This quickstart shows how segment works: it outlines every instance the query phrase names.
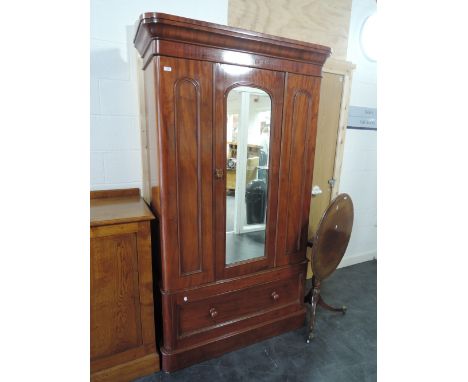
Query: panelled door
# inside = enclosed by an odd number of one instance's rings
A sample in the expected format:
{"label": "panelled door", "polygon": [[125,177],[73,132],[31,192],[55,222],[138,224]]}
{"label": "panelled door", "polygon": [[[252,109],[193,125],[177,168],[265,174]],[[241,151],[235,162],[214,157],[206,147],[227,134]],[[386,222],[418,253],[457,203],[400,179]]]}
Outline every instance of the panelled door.
{"label": "panelled door", "polygon": [[324,72],[321,82],[320,99],[315,156],[321,160],[315,162],[313,176],[313,186],[317,192],[312,191],[312,199],[309,220],[309,238],[317,230],[320,219],[331,201],[334,179],[335,161],[339,123],[341,102],[343,89],[343,75]]}
{"label": "panelled door", "polygon": [[277,265],[296,263],[304,259],[306,254],[309,212],[311,194],[312,176],[314,162],[316,131],[320,86],[320,78],[288,73],[286,79],[284,107],[280,174],[279,187],[278,224],[276,255]]}
{"label": "panelled door", "polygon": [[[321,82],[320,100],[317,129],[316,148],[315,156],[317,159],[314,166],[311,204],[309,216],[309,238],[312,238],[318,227],[321,218],[331,201],[336,186],[334,176],[336,172],[336,166],[335,162],[338,143],[338,133],[340,126],[340,112],[342,100],[344,80],[344,75],[340,74],[324,72]],[[307,278],[312,277],[311,266],[309,262],[307,274]],[[311,253],[309,249],[308,256],[310,258]]]}
{"label": "panelled door", "polygon": [[159,84],[159,120],[161,148],[161,188],[165,193],[161,195],[161,229],[163,248],[161,248],[165,265],[162,286],[163,290],[172,290],[190,287],[214,280],[213,215],[213,138],[212,107],[213,97],[212,88],[213,70],[210,62],[180,59],[160,56],[156,67]]}
{"label": "panelled door", "polygon": [[278,181],[280,162],[282,109],[284,82],[285,73],[224,64],[215,64],[214,69],[215,77],[214,112],[215,134],[215,179],[214,183],[215,197],[216,278],[221,279],[234,277],[274,266],[278,211]]}

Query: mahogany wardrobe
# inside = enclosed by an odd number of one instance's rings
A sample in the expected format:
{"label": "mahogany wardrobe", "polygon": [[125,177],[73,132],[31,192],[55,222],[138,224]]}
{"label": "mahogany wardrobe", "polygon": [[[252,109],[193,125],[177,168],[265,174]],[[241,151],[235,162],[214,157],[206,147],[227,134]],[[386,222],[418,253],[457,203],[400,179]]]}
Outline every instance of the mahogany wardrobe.
{"label": "mahogany wardrobe", "polygon": [[163,371],[173,371],[258,341],[301,327],[305,323],[304,289],[308,224],[322,65],[330,54],[328,47],[160,13],[146,13],[141,15],[134,43],[143,61],[149,183],[151,190],[150,204],[155,216],[153,260],[159,297],[155,309],[160,308],[162,337],[160,346]]}

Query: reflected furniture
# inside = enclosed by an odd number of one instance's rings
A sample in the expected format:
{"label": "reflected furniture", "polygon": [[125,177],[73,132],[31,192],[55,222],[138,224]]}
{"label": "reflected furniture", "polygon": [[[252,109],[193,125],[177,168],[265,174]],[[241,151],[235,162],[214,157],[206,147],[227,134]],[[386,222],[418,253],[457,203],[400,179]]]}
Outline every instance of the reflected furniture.
{"label": "reflected furniture", "polygon": [[[330,54],[328,47],[160,13],[144,13],[140,18],[134,41],[135,46],[142,57],[150,196],[148,201],[155,215],[153,259],[158,265],[158,287],[161,298],[161,313],[157,322],[162,323],[162,341],[160,345],[163,371],[172,371],[279,334],[302,327],[305,321],[304,288],[309,210],[322,65]],[[269,135],[266,217],[260,236],[261,256],[246,257],[241,253],[241,261],[229,262],[226,257],[226,227],[227,97],[235,87],[249,87],[265,92],[271,100]],[[236,234],[239,239],[246,234]]]}
{"label": "reflected furniture", "polygon": [[226,169],[226,189],[229,190],[235,190],[236,184],[236,169]]}
{"label": "reflected furniture", "polygon": [[138,189],[95,191],[91,192],[90,211],[90,305],[91,381],[131,381],[139,377],[153,373],[160,369],[160,362],[155,340],[151,251],[150,221],[155,218],[141,197]]}
{"label": "reflected furniture", "polygon": [[320,295],[321,283],[335,271],[342,259],[346,251],[351,235],[354,218],[354,209],[352,201],[348,194],[343,193],[338,195],[330,204],[325,211],[321,219],[313,238],[308,244],[312,249],[311,264],[313,273],[311,289],[304,299],[304,302],[311,304],[311,309],[308,327],[307,344],[314,337],[315,319],[316,315],[317,305],[321,306],[329,311],[338,312],[345,314],[347,309],[344,305],[338,309],[327,304]]}
{"label": "reflected furniture", "polygon": [[[256,145],[252,144],[247,144],[248,153],[248,157],[259,157],[260,153],[261,146]],[[234,159],[237,155],[237,142],[227,142],[229,149],[229,153],[230,151],[229,157],[234,157]]]}
{"label": "reflected furniture", "polygon": [[[246,181],[247,183],[257,178],[259,161],[259,157],[251,157],[247,159],[247,164]],[[226,168],[226,190],[235,190],[237,177],[236,178],[237,169],[232,169]]]}

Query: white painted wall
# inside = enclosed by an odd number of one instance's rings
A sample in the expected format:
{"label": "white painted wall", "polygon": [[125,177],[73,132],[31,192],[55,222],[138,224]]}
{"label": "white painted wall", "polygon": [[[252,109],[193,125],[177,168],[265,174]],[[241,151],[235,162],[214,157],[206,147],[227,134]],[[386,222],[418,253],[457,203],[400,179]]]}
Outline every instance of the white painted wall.
{"label": "white painted wall", "polygon": [[135,52],[132,41],[134,36],[134,25],[140,14],[146,12],[157,11],[227,25],[228,0],[198,0],[158,1],[142,0],[138,1],[126,0],[91,0],[91,55],[90,59],[91,85],[90,156],[90,182],[91,190],[121,188],[142,187],[142,173],[138,95],[136,71]]}
{"label": "white painted wall", "polygon": [[[353,200],[355,211],[355,219],[351,239],[346,253],[340,266],[350,265],[377,257],[377,131],[356,130],[348,129],[346,135],[343,163],[340,185],[340,192],[349,193]],[[376,0],[353,0],[351,14],[347,60],[357,64],[353,77],[350,102],[350,106],[377,107],[377,64],[367,59],[362,52],[360,44],[360,33],[362,24],[367,17],[376,12]]]}

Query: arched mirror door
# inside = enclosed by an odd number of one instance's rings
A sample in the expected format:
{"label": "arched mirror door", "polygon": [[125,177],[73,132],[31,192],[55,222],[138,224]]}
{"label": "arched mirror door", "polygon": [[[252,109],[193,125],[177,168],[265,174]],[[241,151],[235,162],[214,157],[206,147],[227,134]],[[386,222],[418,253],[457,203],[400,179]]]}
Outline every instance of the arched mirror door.
{"label": "arched mirror door", "polygon": [[217,65],[216,72],[215,116],[216,164],[217,179],[215,184],[216,196],[216,225],[217,279],[237,276],[272,266],[274,262],[274,242],[276,231],[277,192],[281,128],[281,104],[284,80],[284,73],[227,65]]}
{"label": "arched mirror door", "polygon": [[268,183],[268,171],[270,136],[271,112],[271,100],[269,95],[261,89],[245,86],[234,87],[229,91],[226,102],[227,111],[226,130],[226,253],[225,262],[228,266],[238,262],[246,261],[265,256],[265,234],[267,207]]}

